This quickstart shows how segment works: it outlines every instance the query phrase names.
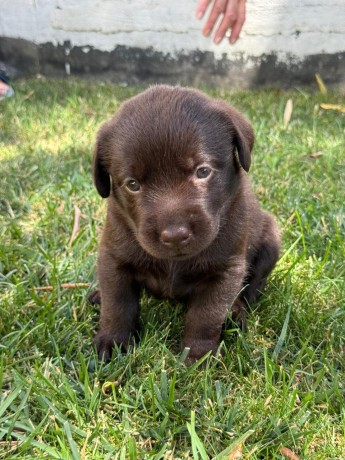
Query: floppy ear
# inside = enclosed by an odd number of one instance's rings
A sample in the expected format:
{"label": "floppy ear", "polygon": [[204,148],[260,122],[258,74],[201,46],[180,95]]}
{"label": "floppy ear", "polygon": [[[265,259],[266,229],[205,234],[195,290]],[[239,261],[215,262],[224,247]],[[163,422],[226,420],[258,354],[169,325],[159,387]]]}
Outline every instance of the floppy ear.
{"label": "floppy ear", "polygon": [[238,156],[238,160],[243,169],[248,172],[250,167],[251,161],[251,152],[253,147],[254,141],[254,134],[253,129],[249,122],[235,109],[224,102],[219,100],[219,105],[225,113],[227,117],[228,121],[232,127],[234,131],[234,143],[237,150]]}
{"label": "floppy ear", "polygon": [[110,176],[108,172],[108,167],[109,145],[109,127],[107,122],[100,130],[98,134],[95,148],[94,152],[93,163],[93,173],[94,183],[96,188],[98,192],[103,198],[107,198],[110,194],[111,184]]}

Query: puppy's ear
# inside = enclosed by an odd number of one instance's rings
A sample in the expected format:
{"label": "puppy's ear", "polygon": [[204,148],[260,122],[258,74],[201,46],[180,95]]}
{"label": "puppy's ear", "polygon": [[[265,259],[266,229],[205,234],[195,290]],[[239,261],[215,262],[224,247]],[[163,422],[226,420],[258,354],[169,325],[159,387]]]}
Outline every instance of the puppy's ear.
{"label": "puppy's ear", "polygon": [[253,129],[249,122],[235,109],[224,102],[219,100],[219,104],[223,111],[226,115],[229,123],[234,131],[234,144],[237,150],[238,156],[238,160],[243,169],[248,172],[250,167],[251,161],[251,152],[253,148],[254,142],[254,134]]}
{"label": "puppy's ear", "polygon": [[110,176],[108,172],[108,167],[109,147],[110,149],[109,140],[109,126],[107,122],[100,130],[98,134],[95,148],[94,152],[93,163],[93,173],[94,183],[96,188],[98,192],[103,198],[107,198],[110,194],[111,184]]}

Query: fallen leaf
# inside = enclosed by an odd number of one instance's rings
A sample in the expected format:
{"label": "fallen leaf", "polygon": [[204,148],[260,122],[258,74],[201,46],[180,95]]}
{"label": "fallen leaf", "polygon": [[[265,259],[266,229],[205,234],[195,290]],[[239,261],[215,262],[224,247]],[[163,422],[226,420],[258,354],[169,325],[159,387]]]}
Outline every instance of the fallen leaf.
{"label": "fallen leaf", "polygon": [[316,73],[315,76],[317,84],[318,84],[319,90],[322,94],[327,94],[327,88],[322,79],[319,73]]}
{"label": "fallen leaf", "polygon": [[292,99],[288,99],[288,100],[285,107],[283,119],[284,121],[284,127],[286,128],[288,125],[290,121],[292,115],[293,109],[293,104]]}
{"label": "fallen leaf", "polygon": [[343,113],[345,113],[345,106],[343,106],[335,104],[331,104],[321,103],[320,106],[322,109],[327,110],[334,110],[339,111]]}
{"label": "fallen leaf", "polygon": [[87,107],[85,107],[83,111],[85,114],[90,115],[96,115],[96,112],[91,109]]}
{"label": "fallen leaf", "polygon": [[23,98],[23,100],[27,100],[32,97],[32,96],[34,93],[34,91],[30,91],[30,92],[26,94]]}
{"label": "fallen leaf", "polygon": [[299,457],[292,451],[289,448],[283,447],[281,448],[280,449],[280,453],[286,458],[290,460],[299,460]]}
{"label": "fallen leaf", "polygon": [[228,460],[238,460],[242,457],[243,453],[242,449],[242,445],[239,445],[235,447],[235,449],[231,452],[230,452],[228,456]]}
{"label": "fallen leaf", "polygon": [[121,383],[117,380],[115,381],[106,381],[102,386],[102,392],[105,396],[110,393],[110,391],[114,388],[118,387],[120,384]]}
{"label": "fallen leaf", "polygon": [[315,159],[321,157],[323,154],[323,152],[319,152],[321,151],[317,152],[314,152],[309,155],[310,158]]}
{"label": "fallen leaf", "polygon": [[272,398],[272,395],[269,395],[264,404],[265,409],[268,405],[269,405]]}

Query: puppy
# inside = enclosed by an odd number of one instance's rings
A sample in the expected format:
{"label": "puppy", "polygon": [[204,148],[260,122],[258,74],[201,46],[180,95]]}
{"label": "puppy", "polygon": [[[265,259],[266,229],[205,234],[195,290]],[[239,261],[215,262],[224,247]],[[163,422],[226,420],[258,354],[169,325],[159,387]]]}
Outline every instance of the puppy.
{"label": "puppy", "polygon": [[187,308],[182,347],[190,347],[189,360],[194,361],[210,351],[215,354],[219,344],[222,325],[230,307],[235,319],[245,324],[245,304],[256,300],[279,256],[280,243],[278,227],[270,214],[261,210],[253,194],[247,173],[250,166],[254,136],[252,128],[240,113],[222,101],[212,99],[200,92],[191,89],[157,85],[125,102],[112,119],[103,125],[99,131],[94,156],[94,183],[100,195],[108,200],[107,217],[100,244],[98,259],[98,277],[100,290],[91,295],[91,300],[101,303],[99,331],[95,339],[99,355],[106,360],[110,359],[114,343],[126,349],[133,341],[138,329],[140,292],[144,288],[155,296],[185,301]]}

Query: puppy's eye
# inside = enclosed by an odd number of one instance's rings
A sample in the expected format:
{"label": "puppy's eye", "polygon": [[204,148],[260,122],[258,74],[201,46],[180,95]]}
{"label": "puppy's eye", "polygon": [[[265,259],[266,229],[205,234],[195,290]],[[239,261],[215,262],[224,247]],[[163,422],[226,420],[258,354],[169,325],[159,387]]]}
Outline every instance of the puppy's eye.
{"label": "puppy's eye", "polygon": [[200,179],[204,179],[208,177],[211,173],[211,169],[207,167],[199,167],[196,171],[196,176]]}
{"label": "puppy's eye", "polygon": [[129,179],[125,184],[129,191],[134,192],[138,192],[140,190],[140,186],[139,182],[134,179]]}

